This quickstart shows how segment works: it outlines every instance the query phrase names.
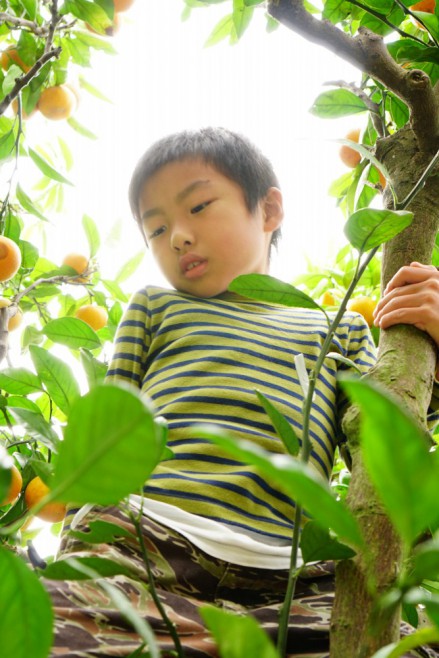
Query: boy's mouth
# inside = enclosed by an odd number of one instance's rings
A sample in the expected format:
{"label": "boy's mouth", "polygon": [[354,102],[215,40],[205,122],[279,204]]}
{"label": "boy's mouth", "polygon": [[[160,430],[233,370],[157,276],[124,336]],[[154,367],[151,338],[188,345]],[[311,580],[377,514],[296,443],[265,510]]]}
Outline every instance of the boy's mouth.
{"label": "boy's mouth", "polygon": [[180,262],[179,263],[182,274],[187,278],[192,279],[202,275],[207,267],[207,260],[200,257],[194,254],[186,254],[180,258]]}

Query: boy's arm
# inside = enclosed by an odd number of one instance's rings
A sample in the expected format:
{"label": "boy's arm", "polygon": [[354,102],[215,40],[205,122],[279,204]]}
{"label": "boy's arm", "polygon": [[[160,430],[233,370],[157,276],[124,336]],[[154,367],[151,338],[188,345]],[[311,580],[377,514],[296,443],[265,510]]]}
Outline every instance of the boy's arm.
{"label": "boy's arm", "polygon": [[[395,324],[411,324],[428,333],[439,349],[439,271],[433,266],[412,262],[410,266],[402,267],[389,282],[374,312],[374,323],[381,328],[385,329]],[[436,372],[436,378],[439,379],[439,362]]]}
{"label": "boy's arm", "polygon": [[145,363],[150,341],[150,335],[148,303],[148,296],[146,290],[141,290],[133,295],[118,327],[113,348],[113,356],[110,362],[106,378],[106,382],[123,381],[141,388],[145,371]]}

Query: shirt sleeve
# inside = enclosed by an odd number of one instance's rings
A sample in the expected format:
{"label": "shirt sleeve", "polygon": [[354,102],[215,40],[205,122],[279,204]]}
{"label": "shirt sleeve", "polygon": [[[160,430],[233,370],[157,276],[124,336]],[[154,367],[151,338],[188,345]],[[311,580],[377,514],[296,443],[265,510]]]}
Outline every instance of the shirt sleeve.
{"label": "shirt sleeve", "polygon": [[133,295],[118,327],[115,338],[113,354],[106,377],[106,382],[126,382],[140,389],[146,372],[146,362],[150,341],[150,316],[149,301],[146,289],[139,291]]}

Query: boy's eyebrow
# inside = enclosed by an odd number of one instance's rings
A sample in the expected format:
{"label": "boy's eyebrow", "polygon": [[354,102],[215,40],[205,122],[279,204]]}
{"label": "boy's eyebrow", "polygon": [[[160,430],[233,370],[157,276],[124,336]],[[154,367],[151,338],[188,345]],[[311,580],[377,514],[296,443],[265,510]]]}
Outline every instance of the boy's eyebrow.
{"label": "boy's eyebrow", "polygon": [[[208,179],[204,180],[200,179],[194,181],[187,186],[175,196],[175,200],[178,202],[182,201],[188,196],[196,189],[199,187],[206,186],[212,182]],[[144,221],[153,215],[160,214],[161,210],[158,206],[147,210],[142,214],[141,220]]]}

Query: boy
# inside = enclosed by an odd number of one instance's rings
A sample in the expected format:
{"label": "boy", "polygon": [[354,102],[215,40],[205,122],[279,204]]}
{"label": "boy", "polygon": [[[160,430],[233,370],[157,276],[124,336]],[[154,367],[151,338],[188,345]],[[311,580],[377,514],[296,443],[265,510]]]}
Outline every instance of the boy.
{"label": "boy", "polygon": [[[144,488],[145,501],[134,494],[129,502],[134,510],[142,509],[142,528],[159,596],[176,628],[188,658],[216,657],[217,650],[198,613],[199,606],[211,603],[235,611],[252,613],[274,639],[276,635],[279,608],[283,601],[288,572],[294,502],[252,467],[236,461],[196,435],[195,423],[213,422],[239,438],[246,438],[275,453],[284,450],[256,396],[256,388],[273,401],[300,434],[303,394],[294,363],[294,355],[303,353],[308,370],[314,366],[328,328],[320,312],[255,302],[228,292],[229,283],[241,273],[267,273],[271,248],[278,240],[283,213],[278,181],[268,160],[244,138],[224,129],[209,129],[169,136],[148,149],[134,171],[129,192],[131,207],[147,245],[173,289],[146,287],[134,295],[119,328],[107,380],[132,383],[150,398],[158,413],[166,418],[169,428],[169,446],[174,454],[160,464]],[[94,582],[59,585],[53,595],[59,626],[53,656],[128,656],[139,646],[139,639]],[[308,565],[299,580],[290,620],[289,656],[326,658],[333,587],[333,563]],[[328,358],[317,383],[310,430],[313,447],[309,463],[324,477],[329,478],[338,437],[340,403],[336,385],[337,363]],[[333,338],[333,349],[354,360],[365,373],[374,361],[374,349],[367,326],[360,315],[347,314]],[[150,622],[165,657],[174,649],[173,643],[145,587],[131,579],[118,577],[115,582]],[[99,547],[99,553],[130,565],[146,584],[145,569],[137,542],[128,539]],[[74,518],[78,528],[99,517],[133,529],[126,509],[93,509],[81,521],[80,514]],[[394,288],[378,309],[377,322],[384,324],[401,306]],[[96,548],[65,538],[63,555],[93,554]],[[437,279],[436,269],[418,267],[428,278]],[[427,651],[412,655],[435,656]]]}

